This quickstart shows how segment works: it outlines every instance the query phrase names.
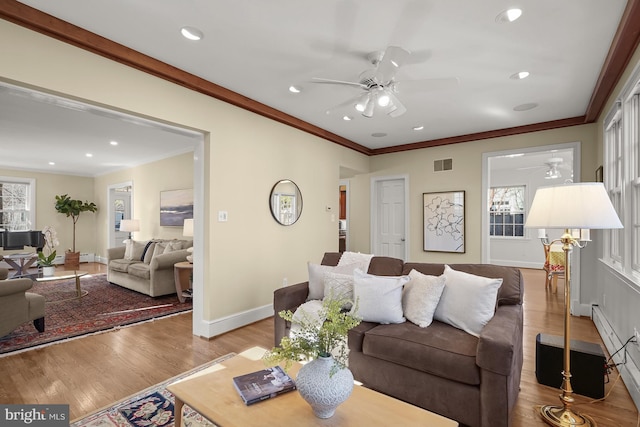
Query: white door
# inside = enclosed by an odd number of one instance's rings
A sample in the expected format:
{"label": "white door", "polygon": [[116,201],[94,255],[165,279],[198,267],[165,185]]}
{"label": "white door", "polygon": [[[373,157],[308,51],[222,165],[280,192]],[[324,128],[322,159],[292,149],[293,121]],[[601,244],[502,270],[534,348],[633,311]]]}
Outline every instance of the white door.
{"label": "white door", "polygon": [[405,187],[405,178],[397,178],[395,179],[383,179],[374,181],[374,206],[372,226],[373,228],[373,253],[376,255],[393,257],[405,260],[407,252],[406,230]]}

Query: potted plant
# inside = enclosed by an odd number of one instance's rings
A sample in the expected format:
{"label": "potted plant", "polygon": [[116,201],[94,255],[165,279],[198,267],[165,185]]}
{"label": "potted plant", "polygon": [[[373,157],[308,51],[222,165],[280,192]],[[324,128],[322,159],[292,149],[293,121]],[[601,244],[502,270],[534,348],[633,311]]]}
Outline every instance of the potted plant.
{"label": "potted plant", "polygon": [[44,277],[45,276],[52,276],[55,271],[55,267],[54,263],[57,253],[55,247],[59,245],[56,231],[53,227],[45,226],[41,233],[44,235],[45,245],[42,251],[38,253],[38,265],[42,267]]}
{"label": "potted plant", "polygon": [[333,415],[338,405],[348,398],[353,388],[353,375],[347,367],[347,332],[362,321],[353,313],[357,313],[357,306],[350,310],[343,309],[350,302],[343,299],[335,299],[330,296],[323,300],[322,306],[316,315],[304,312],[294,314],[289,310],[278,312],[279,316],[297,326],[292,329],[291,336],[282,338],[280,345],[267,352],[264,357],[265,363],[274,364],[284,362],[286,371],[295,362],[305,360],[309,361],[300,370],[296,379],[296,386],[301,395],[311,406],[315,415],[320,418],[328,418]]}
{"label": "potted plant", "polygon": [[65,268],[76,270],[79,268],[79,252],[76,252],[76,224],[82,212],[97,212],[97,206],[92,202],[71,199],[67,194],[55,196],[56,201],[55,208],[58,212],[72,218],[73,224],[73,230],[72,249],[65,252]]}

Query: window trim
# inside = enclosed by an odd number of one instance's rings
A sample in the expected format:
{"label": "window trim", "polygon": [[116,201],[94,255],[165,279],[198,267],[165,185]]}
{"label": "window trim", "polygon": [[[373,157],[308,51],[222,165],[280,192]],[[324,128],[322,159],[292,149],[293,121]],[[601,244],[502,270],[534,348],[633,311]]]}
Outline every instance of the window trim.
{"label": "window trim", "polygon": [[36,227],[36,179],[32,178],[28,178],[11,176],[0,176],[0,182],[7,183],[28,184],[29,187],[28,204],[29,219],[28,230],[34,230]]}

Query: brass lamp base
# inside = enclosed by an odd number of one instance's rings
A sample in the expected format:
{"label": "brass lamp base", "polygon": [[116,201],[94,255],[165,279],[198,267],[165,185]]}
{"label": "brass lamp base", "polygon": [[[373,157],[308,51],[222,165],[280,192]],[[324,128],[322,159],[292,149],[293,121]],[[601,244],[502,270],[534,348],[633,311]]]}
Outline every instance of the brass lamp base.
{"label": "brass lamp base", "polygon": [[560,406],[545,405],[537,407],[539,414],[547,424],[559,427],[572,427],[576,426],[595,427],[597,424],[591,417],[585,414],[579,414],[571,410],[571,409]]}

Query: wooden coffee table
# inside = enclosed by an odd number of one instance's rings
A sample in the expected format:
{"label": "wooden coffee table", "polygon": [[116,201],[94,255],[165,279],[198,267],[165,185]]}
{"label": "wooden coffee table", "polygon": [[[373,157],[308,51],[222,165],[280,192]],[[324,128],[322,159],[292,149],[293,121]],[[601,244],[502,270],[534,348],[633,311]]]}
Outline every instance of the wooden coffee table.
{"label": "wooden coffee table", "polygon": [[[296,391],[286,393],[262,402],[246,406],[232,384],[232,377],[266,368],[264,362],[258,358],[251,359],[251,354],[259,353],[258,349],[235,356],[218,364],[218,371],[193,376],[166,387],[175,397],[175,426],[181,426],[183,404],[186,404],[215,424],[227,427],[232,426],[272,425],[277,426],[353,426],[357,425],[374,426],[386,426],[391,425],[404,426],[456,427],[458,423],[420,408],[360,386],[354,386],[353,393],[346,402],[339,406],[332,418],[324,420],[316,417],[309,406]],[[290,372],[294,378],[301,364],[291,368]]]}
{"label": "wooden coffee table", "polygon": [[[51,276],[44,276],[35,278],[35,280],[39,282],[43,282],[59,280],[63,280],[75,278],[76,290],[76,297],[72,299],[78,299],[83,297],[88,294],[88,290],[81,290],[80,283],[80,277],[88,274],[88,272],[86,271],[61,270],[56,272]],[[67,301],[67,300],[55,301],[53,302],[58,302]]]}

